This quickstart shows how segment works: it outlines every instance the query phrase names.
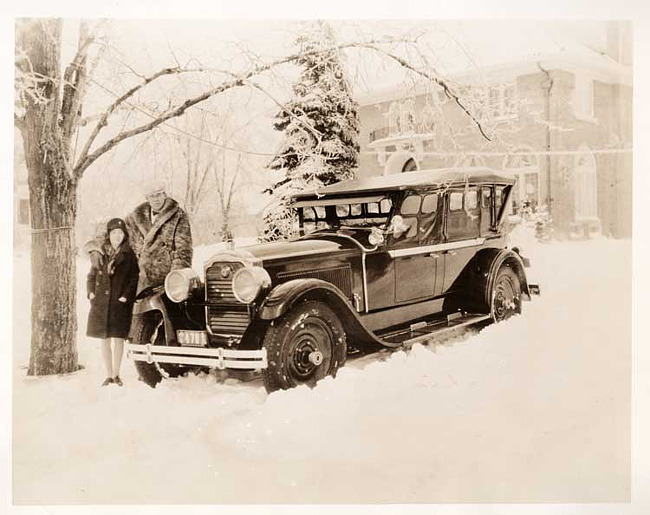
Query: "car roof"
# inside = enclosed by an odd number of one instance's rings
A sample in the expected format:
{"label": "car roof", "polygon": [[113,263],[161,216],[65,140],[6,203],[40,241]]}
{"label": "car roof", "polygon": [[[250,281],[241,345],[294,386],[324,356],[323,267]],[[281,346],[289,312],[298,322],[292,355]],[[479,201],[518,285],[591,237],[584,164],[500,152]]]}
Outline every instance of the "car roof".
{"label": "car roof", "polygon": [[447,187],[469,184],[513,184],[515,180],[514,176],[485,167],[473,167],[471,168],[452,168],[416,171],[384,176],[379,176],[342,181],[335,184],[300,193],[293,196],[293,200],[301,200],[326,196],[336,196],[408,190],[417,187]]}

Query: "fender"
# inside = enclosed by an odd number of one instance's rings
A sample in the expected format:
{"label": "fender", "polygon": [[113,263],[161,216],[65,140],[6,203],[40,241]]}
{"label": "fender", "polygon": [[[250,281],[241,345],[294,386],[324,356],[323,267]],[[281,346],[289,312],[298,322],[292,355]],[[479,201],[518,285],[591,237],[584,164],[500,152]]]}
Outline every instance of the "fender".
{"label": "fender", "polygon": [[158,311],[161,315],[163,319],[165,327],[165,337],[167,341],[167,345],[176,345],[175,330],[172,324],[165,302],[166,295],[164,291],[160,291],[149,296],[136,301],[133,307],[133,316],[141,316],[147,313]]}
{"label": "fender", "polygon": [[285,314],[298,302],[304,299],[315,300],[321,300],[331,307],[341,319],[346,332],[352,335],[358,340],[368,343],[372,343],[386,347],[400,347],[397,343],[386,342],[378,338],[364,326],[359,316],[350,302],[337,287],[323,280],[311,278],[295,279],[278,285],[271,291],[259,309],[259,317],[264,320],[274,320]]}
{"label": "fender", "polygon": [[490,266],[487,277],[487,286],[485,290],[486,295],[485,300],[488,306],[490,305],[491,295],[498,271],[501,266],[505,264],[510,265],[517,275],[519,279],[521,293],[525,300],[531,300],[529,288],[524,270],[525,266],[523,259],[516,251],[509,249],[501,249],[494,257]]}
{"label": "fender", "polygon": [[517,252],[509,249],[489,248],[480,249],[461,274],[456,282],[452,286],[452,290],[466,292],[470,291],[474,292],[468,300],[470,305],[482,312],[490,309],[492,291],[499,268],[505,263],[511,266],[519,278],[521,293],[526,300],[530,300],[529,288],[524,271],[524,262]]}

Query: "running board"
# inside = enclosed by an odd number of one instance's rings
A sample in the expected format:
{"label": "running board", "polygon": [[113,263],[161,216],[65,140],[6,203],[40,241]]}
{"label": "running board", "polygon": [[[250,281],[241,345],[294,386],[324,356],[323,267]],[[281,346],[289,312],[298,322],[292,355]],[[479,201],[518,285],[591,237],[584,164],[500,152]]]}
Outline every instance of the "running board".
{"label": "running board", "polygon": [[416,343],[432,339],[458,329],[492,319],[490,315],[480,314],[468,314],[454,313],[443,319],[437,319],[429,322],[425,321],[413,324],[407,328],[381,335],[378,337],[383,341],[390,343],[392,348],[396,345],[409,346]]}

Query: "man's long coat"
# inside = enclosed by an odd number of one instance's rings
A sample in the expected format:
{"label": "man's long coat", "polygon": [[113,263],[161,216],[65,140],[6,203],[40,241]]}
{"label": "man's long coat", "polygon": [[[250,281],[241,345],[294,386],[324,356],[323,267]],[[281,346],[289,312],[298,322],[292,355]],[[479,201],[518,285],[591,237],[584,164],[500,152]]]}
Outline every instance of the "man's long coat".
{"label": "man's long coat", "polygon": [[151,209],[149,203],[144,203],[135,208],[125,219],[131,245],[137,257],[140,270],[140,275],[138,283],[138,292],[147,287],[161,285],[169,272],[175,269],[191,267],[193,252],[191,231],[188,216],[173,198],[167,198],[161,211],[156,217],[152,226],[151,217]]}

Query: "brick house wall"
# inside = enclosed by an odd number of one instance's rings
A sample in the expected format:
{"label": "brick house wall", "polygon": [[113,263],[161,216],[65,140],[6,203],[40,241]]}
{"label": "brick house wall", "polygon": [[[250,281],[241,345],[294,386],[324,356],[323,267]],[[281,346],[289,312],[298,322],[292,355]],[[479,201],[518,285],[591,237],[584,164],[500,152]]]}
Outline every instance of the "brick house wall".
{"label": "brick house wall", "polygon": [[[515,106],[506,118],[485,120],[485,127],[492,141],[483,138],[473,122],[453,101],[442,99],[438,92],[420,92],[411,95],[409,108],[413,111],[414,127],[402,132],[390,130],[390,106],[405,100],[396,92],[388,93],[383,100],[362,103],[360,110],[361,140],[360,177],[401,172],[406,162],[412,159],[419,170],[472,165],[486,166],[500,170],[507,169],[519,174],[520,194],[539,199],[537,204],[548,206],[557,232],[562,236],[593,229],[613,237],[632,237],[632,89],[630,85],[600,79],[600,74],[578,69],[563,69],[558,66],[542,71],[533,62],[511,73],[508,79],[516,92]],[[423,119],[430,105],[436,106],[433,124],[427,124]],[[526,156],[524,168],[510,168],[520,153]],[[595,187],[595,202],[587,201],[581,191],[592,191]],[[481,109],[480,101],[472,106],[474,112]],[[585,209],[590,207],[591,216],[584,216]]]}

